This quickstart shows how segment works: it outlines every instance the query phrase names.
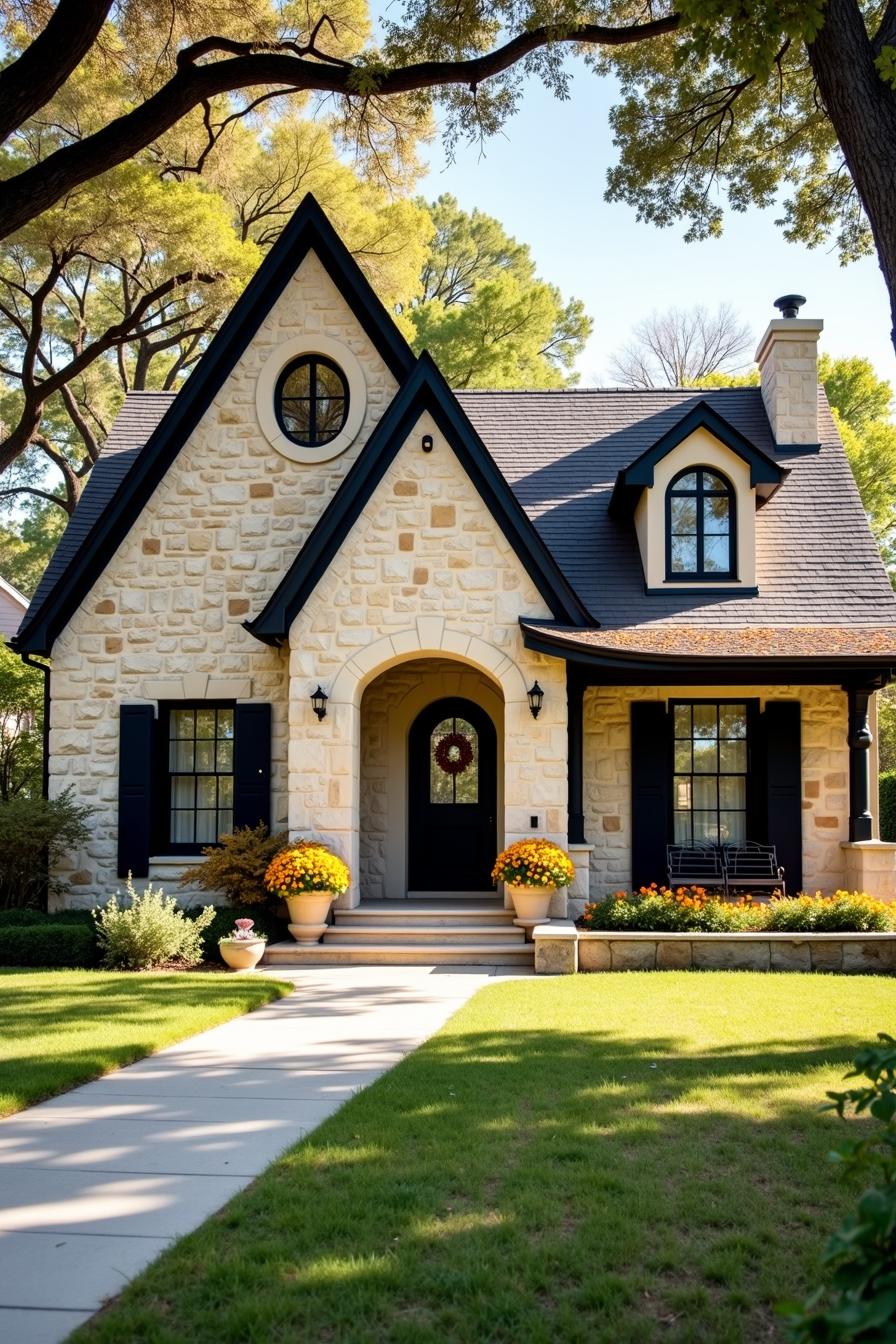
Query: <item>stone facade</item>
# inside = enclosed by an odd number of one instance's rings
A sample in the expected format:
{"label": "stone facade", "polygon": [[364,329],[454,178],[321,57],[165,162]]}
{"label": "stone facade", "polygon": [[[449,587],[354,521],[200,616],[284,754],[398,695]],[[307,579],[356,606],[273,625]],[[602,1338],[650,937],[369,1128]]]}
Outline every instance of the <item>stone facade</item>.
{"label": "stone facade", "polygon": [[[316,257],[309,253],[132,528],[129,536],[56,642],[53,653],[50,743],[52,794],[74,784],[78,798],[96,809],[86,850],[68,864],[72,903],[90,905],[119,886],[116,876],[119,703],[220,696],[269,701],[273,707],[273,825],[287,823],[288,656],[257,642],[241,624],[261,609],[325,507],[397,389],[393,377]],[[364,426],[353,446],[332,462],[312,467],[294,464],[274,451],[258,429],[254,390],[264,359],[298,332],[322,333],[347,345],[362,364],[368,392]]]}
{"label": "stone facade", "polygon": [[818,392],[817,347],[823,323],[816,319],[779,319],[770,323],[757,349],[756,360],[760,367],[762,395],[775,441],[780,445],[795,444],[818,444]]}
{"label": "stone facade", "polygon": [[600,687],[587,690],[584,705],[584,761],[585,835],[592,847],[590,867],[590,892],[592,900],[629,885],[631,874],[631,816],[630,705],[635,700],[759,698],[763,709],[768,700],[799,700],[802,707],[803,883],[805,890],[829,892],[847,883],[847,867],[843,843],[848,837],[849,798],[846,694],[839,687],[749,686],[727,687]]}
{"label": "stone facade", "polygon": [[[559,964],[550,927],[535,929],[535,973],[557,973],[696,969],[700,970],[811,971],[895,974],[896,970],[896,934],[700,934],[577,932],[577,957],[567,950],[564,966]],[[543,942],[545,950],[540,958],[538,945]]]}

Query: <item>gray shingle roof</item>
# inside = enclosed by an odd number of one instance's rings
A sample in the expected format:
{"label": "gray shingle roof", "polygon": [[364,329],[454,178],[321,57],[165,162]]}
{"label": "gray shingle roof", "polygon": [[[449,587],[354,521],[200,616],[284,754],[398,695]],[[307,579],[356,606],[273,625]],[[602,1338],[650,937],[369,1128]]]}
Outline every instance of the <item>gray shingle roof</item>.
{"label": "gray shingle roof", "polygon": [[[820,452],[789,457],[776,451],[758,388],[704,390],[664,389],[642,392],[607,389],[555,392],[459,392],[459,402],[579,596],[605,629],[657,623],[673,626],[896,626],[896,601],[873,538],[823,392],[819,391]],[[616,475],[701,401],[706,401],[750,441],[790,470],[781,488],[757,513],[758,596],[647,595],[633,524],[611,518],[607,511]],[[139,392],[128,395],[79,505],[34,596],[31,611],[36,611],[66,567],[75,563],[92,524],[106,511],[142,448],[176,396],[172,393]]]}

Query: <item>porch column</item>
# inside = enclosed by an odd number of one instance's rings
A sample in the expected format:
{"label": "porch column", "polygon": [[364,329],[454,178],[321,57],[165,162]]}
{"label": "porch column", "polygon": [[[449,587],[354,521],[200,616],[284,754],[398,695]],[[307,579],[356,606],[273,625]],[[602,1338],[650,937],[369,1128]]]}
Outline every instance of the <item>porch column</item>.
{"label": "porch column", "polygon": [[581,675],[567,662],[567,695],[568,769],[568,839],[570,844],[585,844],[583,786],[583,703],[585,686]]}
{"label": "porch column", "polygon": [[867,710],[874,687],[850,685],[846,687],[848,702],[849,788],[850,799],[849,842],[868,841],[872,839],[872,817],[870,809],[870,750],[872,739]]}

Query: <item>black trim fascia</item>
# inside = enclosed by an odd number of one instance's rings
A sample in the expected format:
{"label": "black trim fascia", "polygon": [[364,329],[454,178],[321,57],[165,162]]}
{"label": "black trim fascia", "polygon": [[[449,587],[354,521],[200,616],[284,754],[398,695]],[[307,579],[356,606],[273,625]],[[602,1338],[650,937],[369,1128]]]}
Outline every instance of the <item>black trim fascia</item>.
{"label": "black trim fascia", "polygon": [[631,514],[642,490],[654,486],[654,468],[664,457],[698,429],[704,428],[749,465],[751,487],[766,484],[778,488],[788,471],[751,442],[703,399],[653,444],[618,474],[610,500],[609,511],[614,516],[625,517]]}
{"label": "black trim fascia", "polygon": [[252,635],[266,643],[280,644],[286,637],[292,623],[327,570],[381,479],[424,412],[430,413],[556,619],[593,629],[597,624],[562,573],[430,357],[425,351],[411,374],[387,410],[287,572],[259,615],[243,625]]}
{"label": "black trim fascia", "polygon": [[54,640],[76,607],[97,580],[188,438],[257,332],[258,327],[310,250],[314,252],[397,381],[401,384],[415,364],[412,351],[314,197],[307,194],[208,347],[199,364],[151,435],[109,506],[95,524],[79,549],[78,560],[60,579],[38,611],[27,617],[15,640],[15,651],[49,655]]}
{"label": "black trim fascia", "polygon": [[816,655],[782,657],[730,658],[695,655],[691,656],[639,653],[627,654],[580,646],[574,648],[546,630],[535,631],[520,618],[525,648],[590,669],[589,684],[655,685],[660,684],[729,684],[733,685],[778,684],[826,685],[840,682],[846,669],[850,670],[851,678],[879,688],[891,681],[896,673],[896,658],[842,655],[827,657]]}
{"label": "black trim fascia", "polygon": [[758,595],[760,589],[756,586],[749,587],[739,586],[732,579],[720,580],[717,586],[687,586],[686,582],[668,579],[668,586],[658,587],[644,587],[645,595],[673,597],[690,596],[725,596],[750,597]]}
{"label": "black trim fascia", "polygon": [[796,456],[816,454],[821,450],[821,443],[789,444],[776,443],[775,448],[776,453],[780,456]]}

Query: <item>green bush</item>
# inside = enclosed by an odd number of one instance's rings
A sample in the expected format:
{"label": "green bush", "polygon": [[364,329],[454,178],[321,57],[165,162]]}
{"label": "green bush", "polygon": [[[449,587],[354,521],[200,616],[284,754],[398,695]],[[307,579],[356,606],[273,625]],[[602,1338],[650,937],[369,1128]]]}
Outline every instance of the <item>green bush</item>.
{"label": "green bush", "polygon": [[850,1175],[867,1184],[855,1211],[830,1238],[822,1259],[823,1282],[802,1307],[787,1304],[781,1309],[788,1322],[790,1339],[796,1344],[811,1344],[812,1340],[832,1344],[893,1340],[896,1336],[896,1122],[896,1038],[880,1033],[877,1045],[868,1047],[856,1057],[854,1071],[846,1077],[865,1077],[869,1084],[841,1093],[829,1093],[830,1106],[844,1119],[848,1108],[857,1116],[867,1112],[880,1126],[866,1138],[849,1140],[830,1156]]}
{"label": "green bush", "polygon": [[772,899],[766,904],[753,903],[749,898],[731,901],[708,895],[699,887],[671,889],[653,886],[632,893],[620,892],[586,906],[580,925],[589,930],[624,930],[648,932],[887,932],[896,929],[896,909],[862,893],[836,892],[832,897],[806,896]]}
{"label": "green bush", "polygon": [[105,906],[95,911],[96,935],[104,968],[124,970],[144,970],[170,962],[176,962],[186,967],[198,964],[203,958],[202,932],[211,925],[215,915],[214,907],[205,907],[196,918],[189,918],[174,897],[166,897],[161,889],[155,890],[150,883],[142,894],[137,892],[129,875],[126,887],[126,905],[120,907],[117,895],[112,897]]}
{"label": "green bush", "polygon": [[[270,942],[282,940],[288,938],[287,921],[278,918],[270,912],[253,905],[248,907],[239,907],[227,906],[216,909],[211,923],[202,930],[201,936],[203,959],[212,962],[219,962],[218,940],[232,932],[236,919],[245,917],[253,920],[258,933],[266,935]],[[191,908],[186,911],[187,917],[195,917],[201,913],[201,908]]]}
{"label": "green bush", "polygon": [[66,881],[56,878],[47,879],[47,861],[52,869],[60,860],[84,843],[88,837],[86,821],[91,809],[76,803],[70,788],[53,800],[20,796],[0,803],[0,908],[46,906],[47,894],[60,894],[67,890]]}
{"label": "green bush", "polygon": [[287,832],[271,834],[262,822],[255,827],[243,827],[221,837],[219,845],[204,848],[204,864],[188,869],[180,879],[181,885],[198,885],[205,891],[221,892],[232,906],[257,906],[272,902],[273,898],[264,886],[264,876],[272,858],[288,844]]}
{"label": "green bush", "polygon": [[896,770],[881,772],[879,779],[879,796],[880,832],[882,841],[891,842],[896,841]]}
{"label": "green bush", "polygon": [[99,961],[95,931],[91,924],[68,922],[55,922],[51,915],[39,923],[4,927],[0,943],[0,963],[9,967],[80,968],[96,966]]}

